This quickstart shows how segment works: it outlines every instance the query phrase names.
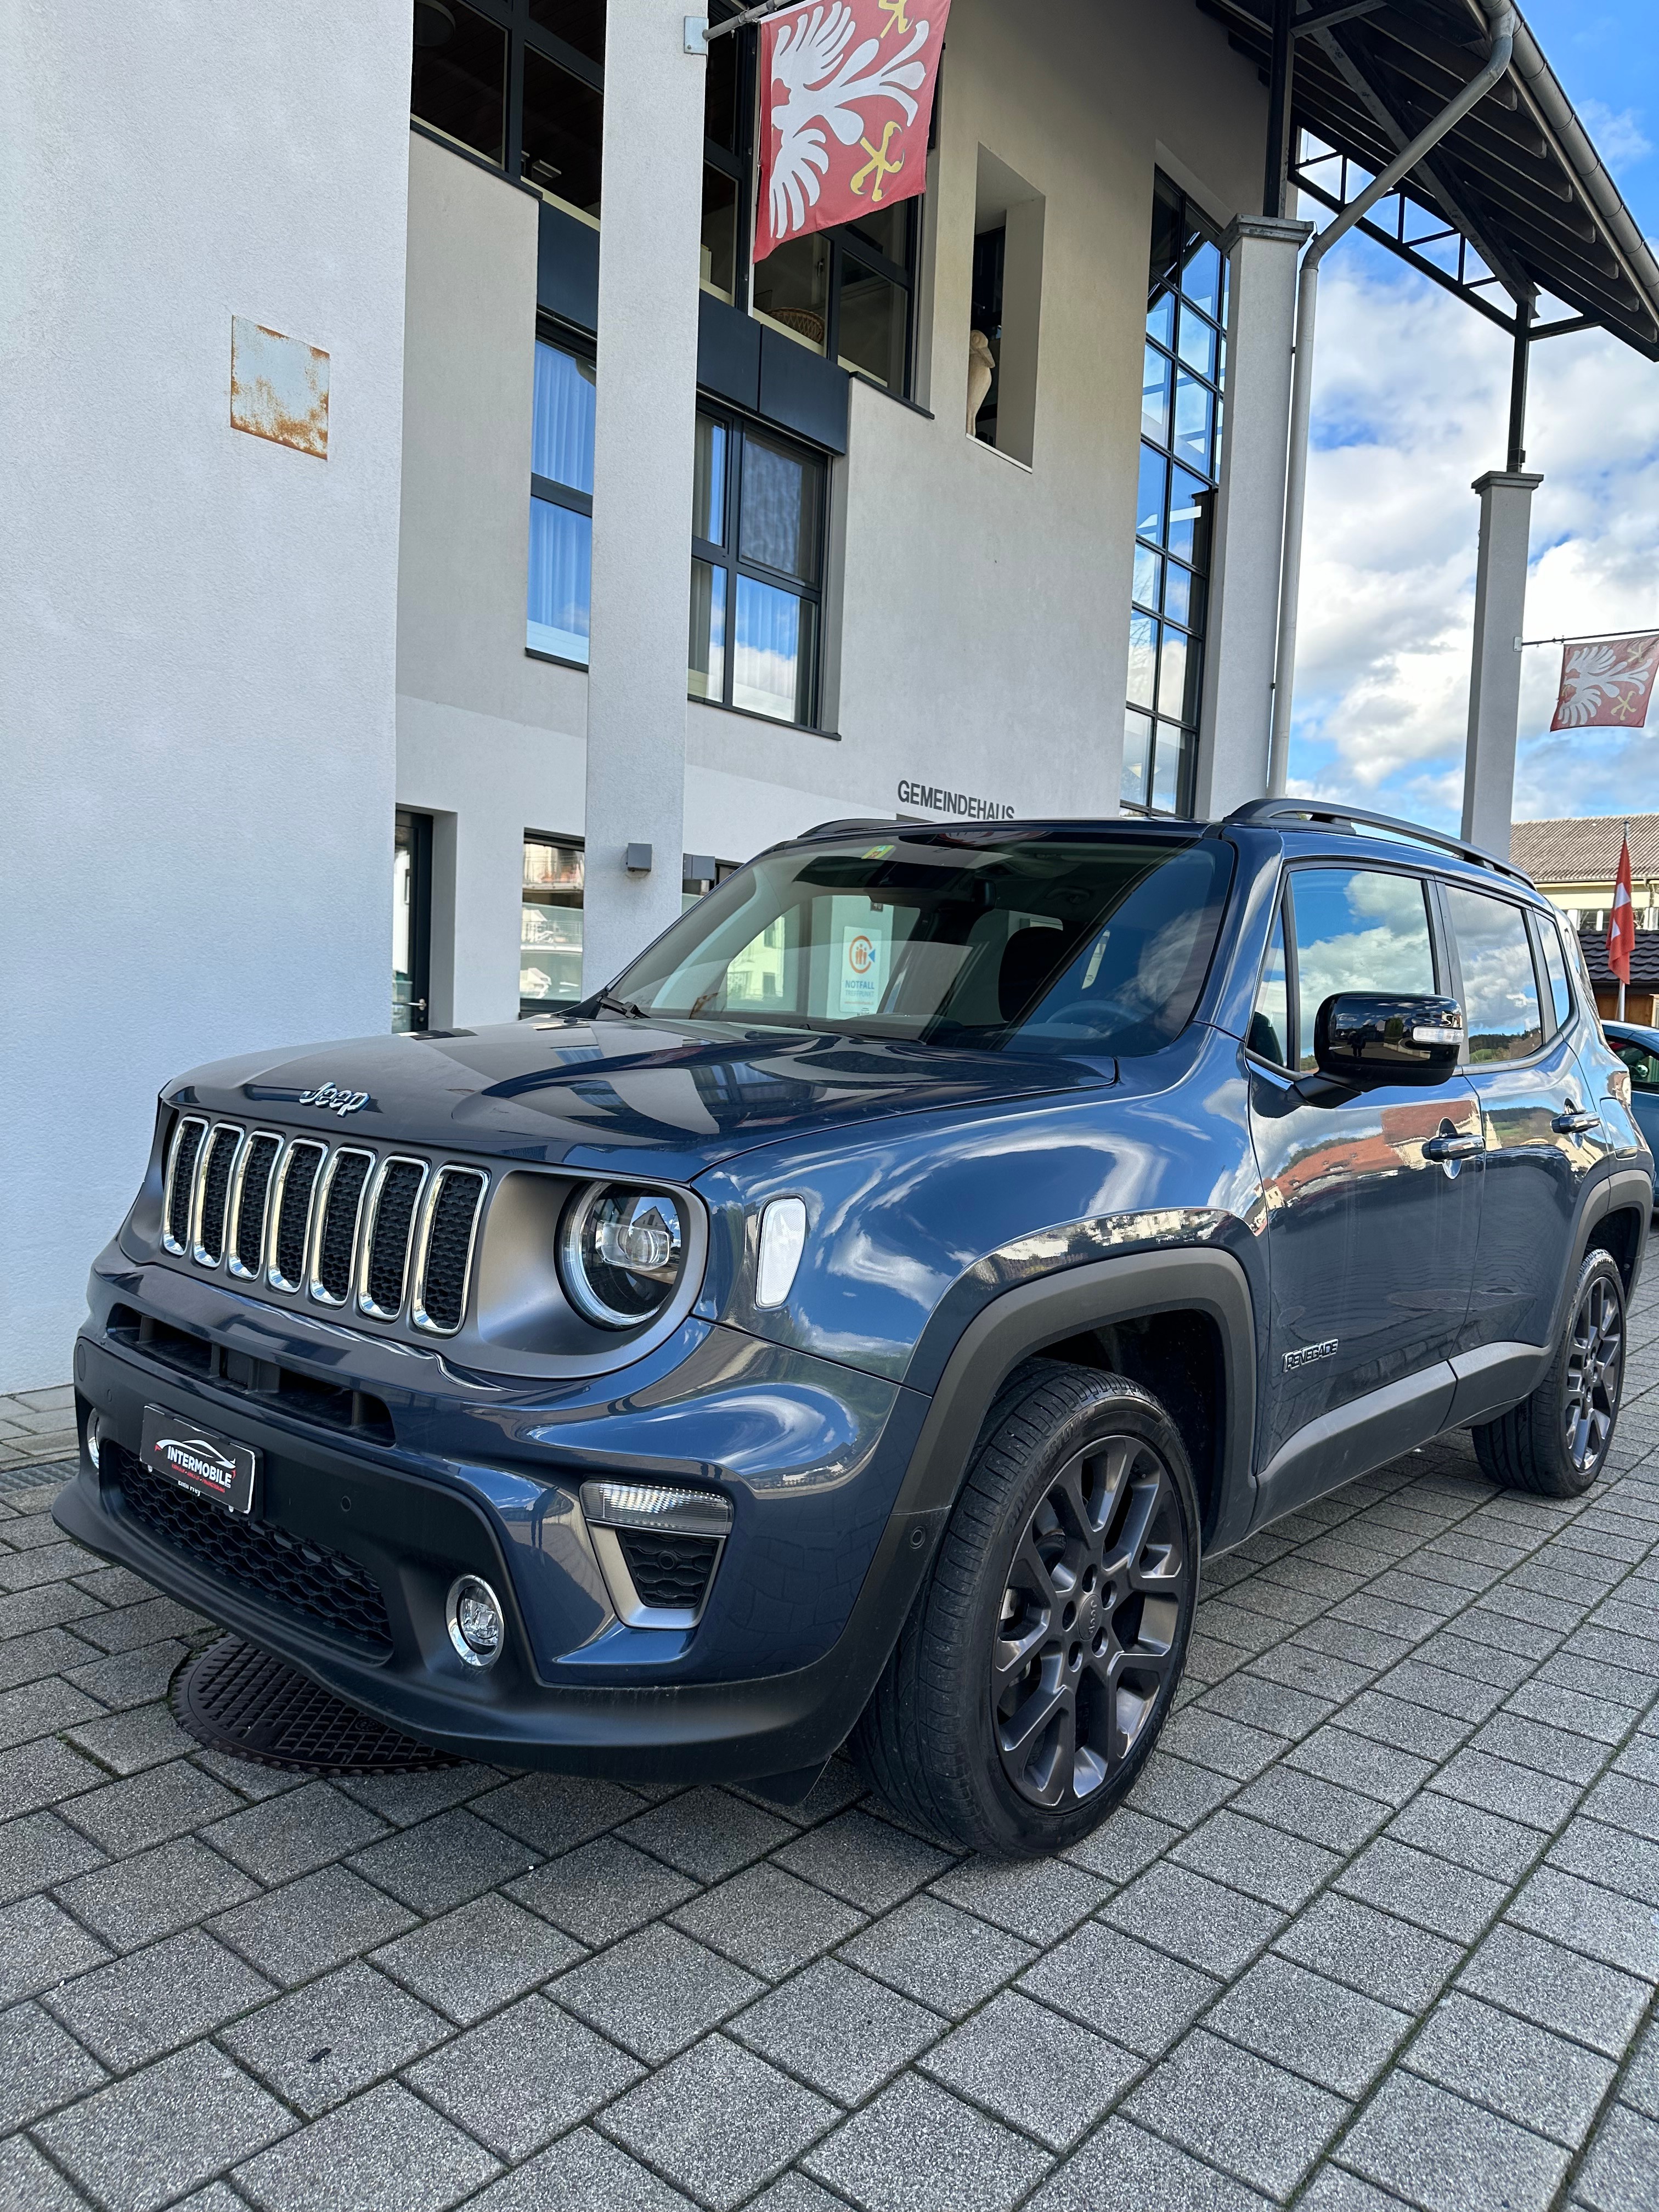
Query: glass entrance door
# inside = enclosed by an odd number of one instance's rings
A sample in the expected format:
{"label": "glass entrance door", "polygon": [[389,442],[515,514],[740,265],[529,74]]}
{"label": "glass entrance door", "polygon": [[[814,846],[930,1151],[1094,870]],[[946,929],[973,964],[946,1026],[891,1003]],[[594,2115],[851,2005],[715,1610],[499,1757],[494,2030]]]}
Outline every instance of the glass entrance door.
{"label": "glass entrance door", "polygon": [[521,908],[520,997],[521,1015],[556,1011],[581,999],[583,852],[579,842],[529,833],[525,836]]}
{"label": "glass entrance door", "polygon": [[395,817],[393,875],[393,953],[392,1030],[396,1034],[424,1030],[429,1024],[429,920],[432,823],[430,816],[399,809]]}

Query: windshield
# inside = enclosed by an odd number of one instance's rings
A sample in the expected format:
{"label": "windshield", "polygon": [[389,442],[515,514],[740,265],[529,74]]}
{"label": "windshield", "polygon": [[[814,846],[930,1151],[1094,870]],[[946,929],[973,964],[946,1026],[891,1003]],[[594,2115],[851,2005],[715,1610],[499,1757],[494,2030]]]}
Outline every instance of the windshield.
{"label": "windshield", "polygon": [[956,1047],[1132,1056],[1152,1052],[1175,1037],[1190,1018],[1212,952],[1233,863],[1231,846],[1213,839],[1071,837],[1063,833],[926,832],[880,836],[866,830],[854,837],[768,853],[707,895],[614,986],[614,995],[653,1014],[878,1036]]}

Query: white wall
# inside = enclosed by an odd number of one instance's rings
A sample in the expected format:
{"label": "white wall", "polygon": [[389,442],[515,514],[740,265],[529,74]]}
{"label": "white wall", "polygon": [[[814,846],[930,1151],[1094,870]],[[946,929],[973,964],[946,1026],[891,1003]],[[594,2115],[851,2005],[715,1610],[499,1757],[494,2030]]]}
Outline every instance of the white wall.
{"label": "white wall", "polygon": [[[151,0],[143,9],[11,6],[0,79],[0,465],[6,523],[0,533],[0,987],[4,1042],[0,1047],[0,1391],[64,1381],[88,1262],[125,1213],[147,1153],[157,1086],[191,1063],[257,1047],[385,1029],[389,1018],[394,665],[410,21],[406,0],[295,0],[283,9],[205,9],[185,0]],[[331,450],[326,462],[231,429],[228,415],[233,313],[301,337],[331,355]]]}

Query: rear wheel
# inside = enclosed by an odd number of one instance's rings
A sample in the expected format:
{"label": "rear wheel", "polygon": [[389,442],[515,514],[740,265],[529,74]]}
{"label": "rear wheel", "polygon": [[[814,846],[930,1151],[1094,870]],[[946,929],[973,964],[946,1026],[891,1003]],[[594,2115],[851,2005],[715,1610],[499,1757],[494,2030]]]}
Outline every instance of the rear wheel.
{"label": "rear wheel", "polygon": [[1614,1259],[1603,1249],[1587,1253],[1569,1303],[1567,1327],[1548,1372],[1529,1397],[1509,1412],[1472,1431],[1477,1457],[1484,1473],[1495,1481],[1547,1496],[1566,1498],[1583,1494],[1601,1474],[1614,1435],[1624,1378],[1626,1313],[1623,1279]]}
{"label": "rear wheel", "polygon": [[1063,1847],[1096,1826],[1133,1784],[1168,1713],[1184,1660],[1197,1584],[1200,1525],[1192,1478],[1180,1435],[1156,1399],[1125,1377],[1038,1360],[1018,1372],[996,1401],[925,1586],[854,1738],[854,1752],[868,1778],[900,1813],[961,1847],[1032,1856]]}

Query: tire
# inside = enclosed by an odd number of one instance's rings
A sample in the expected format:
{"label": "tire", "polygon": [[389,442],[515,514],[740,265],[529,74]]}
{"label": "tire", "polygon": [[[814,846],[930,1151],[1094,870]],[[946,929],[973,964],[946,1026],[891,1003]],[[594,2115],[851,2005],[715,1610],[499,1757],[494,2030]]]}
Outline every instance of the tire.
{"label": "tire", "polygon": [[1615,1431],[1625,1370],[1626,1302],[1622,1275],[1610,1253],[1597,1247],[1586,1254],[1569,1301],[1567,1323],[1548,1372],[1529,1396],[1507,1413],[1472,1430],[1478,1462],[1489,1478],[1501,1484],[1550,1498],[1577,1498],[1589,1490],[1601,1471]]}
{"label": "tire", "polygon": [[1042,1856],[1076,1841],[1097,1826],[1133,1784],[1168,1715],[1185,1659],[1198,1583],[1200,1525],[1190,1467],[1179,1432],[1156,1399],[1127,1377],[1040,1359],[1018,1369],[994,1401],[928,1575],[854,1736],[851,1749],[866,1779],[901,1816],[956,1847],[1004,1856]]}

